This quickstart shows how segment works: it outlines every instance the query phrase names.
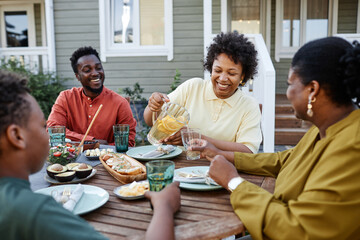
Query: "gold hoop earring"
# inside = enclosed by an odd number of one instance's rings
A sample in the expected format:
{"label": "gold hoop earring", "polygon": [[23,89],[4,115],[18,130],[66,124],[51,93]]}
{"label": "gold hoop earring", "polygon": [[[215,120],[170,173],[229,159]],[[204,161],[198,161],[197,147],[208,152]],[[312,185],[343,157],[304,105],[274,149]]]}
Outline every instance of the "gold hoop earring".
{"label": "gold hoop earring", "polygon": [[309,97],[307,107],[307,114],[310,118],[311,117],[313,116],[312,103],[316,101],[316,97],[313,98],[315,99],[311,99],[310,95]]}
{"label": "gold hoop earring", "polygon": [[245,79],[241,79],[241,81],[239,83],[240,86],[244,86],[246,84],[242,81]]}

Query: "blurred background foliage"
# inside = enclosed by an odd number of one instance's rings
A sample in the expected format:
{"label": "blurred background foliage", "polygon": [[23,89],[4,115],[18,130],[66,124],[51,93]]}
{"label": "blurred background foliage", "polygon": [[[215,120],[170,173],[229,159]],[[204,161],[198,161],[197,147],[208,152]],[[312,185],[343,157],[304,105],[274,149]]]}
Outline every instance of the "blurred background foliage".
{"label": "blurred background foliage", "polygon": [[13,72],[15,72],[24,76],[28,78],[28,86],[31,91],[31,95],[36,99],[42,110],[44,114],[46,119],[50,113],[53,105],[60,92],[65,89],[64,83],[70,79],[68,78],[63,78],[57,75],[55,72],[51,73],[45,73],[40,71],[30,70],[29,67],[23,65],[17,59],[5,61],[1,59],[0,69],[4,69]]}
{"label": "blurred background foliage", "polygon": [[[147,135],[151,128],[146,124],[144,120],[143,115],[144,110],[147,105],[147,100],[142,96],[144,88],[143,89],[137,81],[132,87],[119,88],[118,93],[125,96],[125,98],[129,101],[131,109],[135,118],[137,122],[136,133],[135,142],[136,140],[136,145],[148,145],[150,144],[147,139]],[[180,72],[177,68],[174,76],[172,84],[170,86],[170,90],[167,92],[169,93],[175,90],[181,83],[180,75],[181,76]]]}

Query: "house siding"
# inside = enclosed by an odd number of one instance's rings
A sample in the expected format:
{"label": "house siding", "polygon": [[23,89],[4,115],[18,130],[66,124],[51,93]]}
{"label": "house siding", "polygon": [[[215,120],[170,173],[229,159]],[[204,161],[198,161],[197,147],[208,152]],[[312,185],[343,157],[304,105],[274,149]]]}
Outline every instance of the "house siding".
{"label": "house siding", "polygon": [[43,46],[42,39],[41,19],[41,15],[40,4],[34,4],[34,9],[35,23],[36,41],[36,46]]}
{"label": "house siding", "polygon": [[221,31],[221,1],[219,0],[213,0],[212,3],[212,33],[215,34],[220,33]]}
{"label": "house siding", "polygon": [[[177,68],[181,74],[181,82],[193,77],[203,77],[203,71],[202,65],[203,51],[203,12],[202,1],[184,0],[179,1],[173,0],[174,59],[168,62],[166,56],[126,57],[107,57],[107,61],[103,63],[106,77],[105,86],[115,91],[120,88],[131,87],[134,83],[139,82],[140,86],[144,89],[144,96],[148,97],[153,91],[168,92]],[[71,68],[69,59],[74,50],[83,46],[91,46],[99,51],[100,42],[99,37],[99,19],[98,0],[80,0],[76,1],[68,0],[54,0],[55,33],[57,64],[57,72],[64,77],[70,77],[74,81],[69,81],[67,87],[81,86],[76,80]]]}
{"label": "house siding", "polygon": [[357,22],[357,18],[358,0],[339,0],[338,7],[339,5],[338,16],[338,27],[337,32],[340,33],[356,33]]}

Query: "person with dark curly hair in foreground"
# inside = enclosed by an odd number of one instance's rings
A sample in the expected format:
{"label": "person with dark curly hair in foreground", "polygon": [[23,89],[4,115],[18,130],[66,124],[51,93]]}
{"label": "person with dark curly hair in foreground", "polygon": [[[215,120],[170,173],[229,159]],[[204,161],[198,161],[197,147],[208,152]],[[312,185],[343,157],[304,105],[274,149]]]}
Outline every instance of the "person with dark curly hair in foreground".
{"label": "person with dark curly hair in foreground", "polygon": [[[346,240],[360,239],[360,111],[359,107],[360,97],[360,45],[356,42],[354,46],[345,40],[337,37],[328,37],[309,42],[299,49],[293,58],[289,72],[287,96],[293,107],[297,118],[309,121],[314,124],[294,148],[282,152],[251,154],[218,150],[212,145],[204,140],[200,140],[203,146],[190,148],[191,150],[202,151],[201,155],[211,161],[209,176],[218,183],[231,191],[230,199],[234,210],[249,232],[253,239],[302,239],[339,239]],[[252,174],[276,177],[274,194],[240,178],[238,170]]]}
{"label": "person with dark curly hair in foreground", "polygon": [[101,111],[101,116],[107,116],[97,118],[89,132],[85,140],[96,140],[102,144],[114,143],[113,125],[118,124],[129,124],[130,128],[129,139],[128,143],[130,147],[135,145],[136,125],[136,121],[134,118],[128,101],[120,95],[104,86],[105,76],[104,70],[97,51],[91,47],[82,47],[74,51],[70,59],[72,68],[78,81],[81,83],[82,87],[69,89],[61,92],[53,106],[47,122],[48,126],[66,126],[66,137],[74,141],[81,141],[97,110],[102,103],[103,107]]}
{"label": "person with dark curly hair in foreground", "polygon": [[[190,119],[188,127],[200,129],[203,138],[214,144],[218,148],[223,150],[256,153],[262,140],[262,136],[260,128],[260,123],[261,115],[259,105],[255,99],[245,94],[240,90],[239,86],[243,86],[256,73],[257,61],[256,57],[257,53],[252,43],[243,35],[235,33],[222,33],[216,36],[213,42],[208,49],[206,60],[203,67],[211,73],[211,81],[195,78],[186,81],[182,84],[174,91],[168,95],[158,92],[154,92],[149,99],[148,104],[144,112],[144,119],[150,127],[152,124],[152,113],[161,111],[164,101],[170,101],[185,107],[190,112]],[[182,145],[180,131],[162,141],[165,143],[170,144]]]}
{"label": "person with dark curly hair in foreground", "polygon": [[[12,240],[62,240],[66,239],[89,240],[102,240],[107,239],[80,217],[65,209],[50,196],[32,192],[30,188],[29,175],[38,171],[42,168],[49,151],[49,138],[46,128],[46,122],[43,114],[35,99],[29,94],[29,90],[26,85],[27,80],[16,74],[0,70],[0,233],[1,239]],[[175,182],[168,186],[160,192],[146,192],[145,196],[150,199],[155,212],[147,230],[145,240],[165,240],[174,239],[174,223],[173,216],[180,206],[180,194],[179,183]]]}

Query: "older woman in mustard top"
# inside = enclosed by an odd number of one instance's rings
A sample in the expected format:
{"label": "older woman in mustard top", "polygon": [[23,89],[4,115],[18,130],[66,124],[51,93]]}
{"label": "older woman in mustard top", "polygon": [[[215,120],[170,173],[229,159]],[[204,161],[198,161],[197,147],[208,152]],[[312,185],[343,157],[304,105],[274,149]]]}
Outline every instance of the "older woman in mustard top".
{"label": "older woman in mustard top", "polygon": [[[252,154],[220,151],[210,144],[203,141],[204,146],[192,150],[200,150],[211,162],[209,175],[218,183],[232,191],[230,199],[234,210],[254,239],[359,239],[360,231],[360,114],[359,108],[360,96],[360,45],[356,42],[354,47],[342,38],[330,37],[313,41],[304,45],[294,56],[289,73],[287,96],[293,107],[298,118],[312,122],[314,125],[294,148],[283,152]],[[276,177],[276,182],[274,195],[240,177],[237,170],[248,173]]]}

